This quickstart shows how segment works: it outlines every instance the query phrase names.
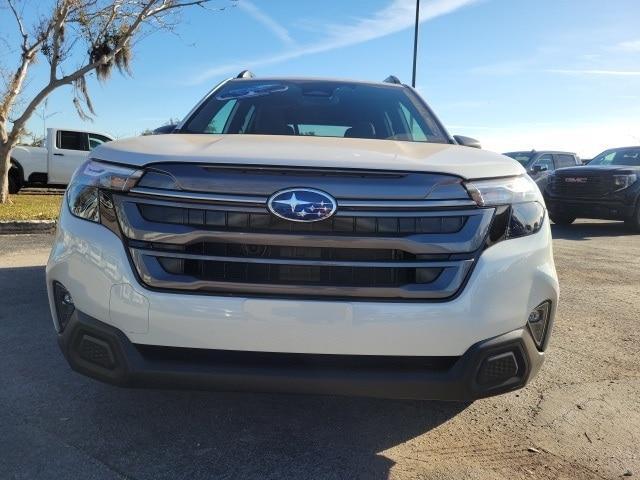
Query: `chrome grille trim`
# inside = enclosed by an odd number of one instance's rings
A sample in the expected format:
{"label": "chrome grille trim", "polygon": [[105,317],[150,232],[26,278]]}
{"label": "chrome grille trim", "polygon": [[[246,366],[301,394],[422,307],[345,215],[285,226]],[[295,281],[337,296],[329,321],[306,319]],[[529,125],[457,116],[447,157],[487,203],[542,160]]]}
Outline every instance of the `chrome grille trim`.
{"label": "chrome grille trim", "polygon": [[194,277],[183,275],[176,275],[169,273],[164,270],[155,256],[146,255],[138,250],[132,250],[132,257],[143,282],[152,288],[173,290],[177,291],[200,292],[259,295],[275,295],[343,298],[347,297],[377,299],[403,299],[408,300],[427,299],[436,300],[443,299],[453,296],[460,288],[472,266],[473,260],[460,261],[458,266],[444,268],[442,272],[434,282],[426,284],[412,284],[396,287],[336,287],[320,285],[261,284],[212,281],[208,280],[200,280]]}
{"label": "chrome grille trim", "polygon": [[220,203],[231,204],[247,204],[266,205],[266,197],[251,196],[229,195],[179,191],[158,189],[142,187],[131,188],[130,193],[142,196],[148,196],[154,198],[166,198],[187,201],[196,201]]}
{"label": "chrome grille trim", "polygon": [[403,250],[413,254],[440,254],[471,253],[480,248],[486,237],[493,217],[494,209],[475,209],[459,232],[451,234],[421,234],[402,237],[394,237],[355,235],[343,236],[306,233],[260,233],[248,231],[218,231],[190,226],[150,222],[143,218],[135,203],[135,199],[122,196],[113,196],[123,234],[128,238],[134,240],[184,245],[200,241],[269,245],[286,245],[308,247],[356,248],[360,245],[364,248],[374,248]]}
{"label": "chrome grille trim", "polygon": [[[269,264],[280,265],[323,266],[354,267],[395,268],[443,268],[458,267],[461,261],[349,261],[327,260],[307,260],[284,258],[231,257],[227,256],[206,255],[139,248],[131,246],[131,250],[137,252],[142,255],[152,256],[158,258],[168,258],[213,261],[243,263]],[[473,258],[467,261],[473,262]]]}
{"label": "chrome grille trim", "polygon": [[381,201],[376,200],[368,201],[342,200],[338,200],[338,204],[339,208],[362,208],[371,209],[375,208],[380,209],[401,209],[424,208],[445,208],[478,206],[473,200],[462,200],[452,199],[450,200],[431,200],[417,201],[413,200]]}
{"label": "chrome grille trim", "polygon": [[[152,198],[171,199],[187,202],[193,201],[198,202],[209,202],[215,204],[232,204],[263,206],[267,204],[268,197],[257,196],[229,195],[167,190],[141,187],[137,187],[130,190],[131,194]],[[344,208],[353,209],[357,208],[370,209],[394,209],[445,208],[475,207],[476,203],[472,200],[460,199],[438,200],[356,200],[338,199],[338,208]]]}

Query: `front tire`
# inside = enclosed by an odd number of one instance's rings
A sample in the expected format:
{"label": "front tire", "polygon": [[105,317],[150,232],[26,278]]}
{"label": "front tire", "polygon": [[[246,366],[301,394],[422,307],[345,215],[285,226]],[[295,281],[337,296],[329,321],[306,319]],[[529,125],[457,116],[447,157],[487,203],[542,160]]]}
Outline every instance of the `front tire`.
{"label": "front tire", "polygon": [[637,205],[633,216],[625,221],[625,225],[628,230],[635,233],[640,233],[640,199]]}
{"label": "front tire", "polygon": [[554,224],[566,226],[571,225],[576,219],[576,217],[568,214],[557,214],[559,213],[551,214],[550,212],[549,216],[551,220],[552,220]]}
{"label": "front tire", "polygon": [[8,181],[8,188],[10,194],[17,194],[21,188],[21,183],[17,169],[13,168],[9,170]]}

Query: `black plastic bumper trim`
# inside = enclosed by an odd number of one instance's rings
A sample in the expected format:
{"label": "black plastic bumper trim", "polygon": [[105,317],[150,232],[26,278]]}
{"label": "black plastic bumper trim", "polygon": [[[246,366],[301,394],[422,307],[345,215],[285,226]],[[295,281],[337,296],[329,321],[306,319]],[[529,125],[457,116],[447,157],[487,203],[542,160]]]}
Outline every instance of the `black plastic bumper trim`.
{"label": "black plastic bumper trim", "polygon": [[[166,388],[339,395],[389,398],[467,401],[508,392],[523,387],[537,372],[544,360],[544,353],[537,350],[529,332],[523,328],[477,343],[471,347],[449,367],[446,363],[450,357],[406,357],[395,366],[391,363],[379,368],[373,368],[368,360],[361,368],[355,361],[345,362],[345,366],[334,364],[309,366],[309,362],[292,362],[288,364],[280,362],[220,361],[201,361],[197,355],[188,355],[188,349],[165,347],[136,346],[118,329],[84,314],[76,309],[65,331],[57,336],[60,348],[72,368],[80,373],[101,381],[124,387]],[[519,363],[516,376],[500,384],[487,386],[478,384],[479,371],[485,358],[513,351]],[[98,338],[109,346],[115,360],[113,368],[107,368],[88,361],[79,354],[78,346],[86,334]],[[249,356],[260,352],[235,352],[229,352],[228,358],[237,358],[245,353]],[[408,368],[407,363],[412,358],[416,358],[416,363]],[[216,350],[214,357],[223,355],[225,351]],[[176,350],[184,350],[186,354],[176,355]],[[162,348],[172,353],[162,356]],[[358,356],[348,356],[352,360]]]}

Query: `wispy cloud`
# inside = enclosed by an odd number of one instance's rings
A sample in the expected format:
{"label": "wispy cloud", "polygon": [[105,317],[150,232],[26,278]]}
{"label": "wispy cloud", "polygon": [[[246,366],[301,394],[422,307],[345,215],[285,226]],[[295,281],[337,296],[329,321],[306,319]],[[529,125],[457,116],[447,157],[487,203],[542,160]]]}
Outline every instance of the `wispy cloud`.
{"label": "wispy cloud", "polygon": [[[415,18],[415,0],[393,0],[389,5],[374,13],[369,16],[357,19],[350,23],[340,24],[330,24],[323,26],[324,37],[318,41],[310,44],[298,46],[287,51],[261,58],[246,59],[241,61],[215,66],[195,75],[189,84],[197,84],[207,81],[212,78],[240,70],[244,68],[257,68],[275,64],[307,55],[329,51],[362,43],[379,38],[401,31],[412,26]],[[480,0],[433,0],[421,8],[420,22],[424,22],[449,13],[476,2]]]}
{"label": "wispy cloud", "polygon": [[290,45],[294,43],[293,39],[286,28],[262,10],[249,0],[243,0],[238,3],[238,7],[264,26],[283,42]]}
{"label": "wispy cloud", "polygon": [[640,70],[617,70],[595,69],[546,69],[545,71],[549,73],[568,75],[587,76],[640,76]]}
{"label": "wispy cloud", "polygon": [[619,50],[629,52],[636,52],[640,53],[640,39],[636,40],[625,41],[621,42],[616,45],[616,49]]}

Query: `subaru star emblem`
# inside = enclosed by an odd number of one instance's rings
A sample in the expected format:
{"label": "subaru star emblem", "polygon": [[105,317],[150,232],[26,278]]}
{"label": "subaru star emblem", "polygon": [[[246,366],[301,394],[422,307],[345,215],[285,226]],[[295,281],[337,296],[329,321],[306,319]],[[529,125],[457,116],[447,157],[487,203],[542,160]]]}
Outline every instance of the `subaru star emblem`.
{"label": "subaru star emblem", "polygon": [[319,190],[304,188],[292,188],[277,192],[270,197],[267,204],[270,211],[278,217],[292,221],[303,222],[314,222],[326,219],[332,216],[335,212],[337,208],[337,203],[335,199],[328,194]]}

